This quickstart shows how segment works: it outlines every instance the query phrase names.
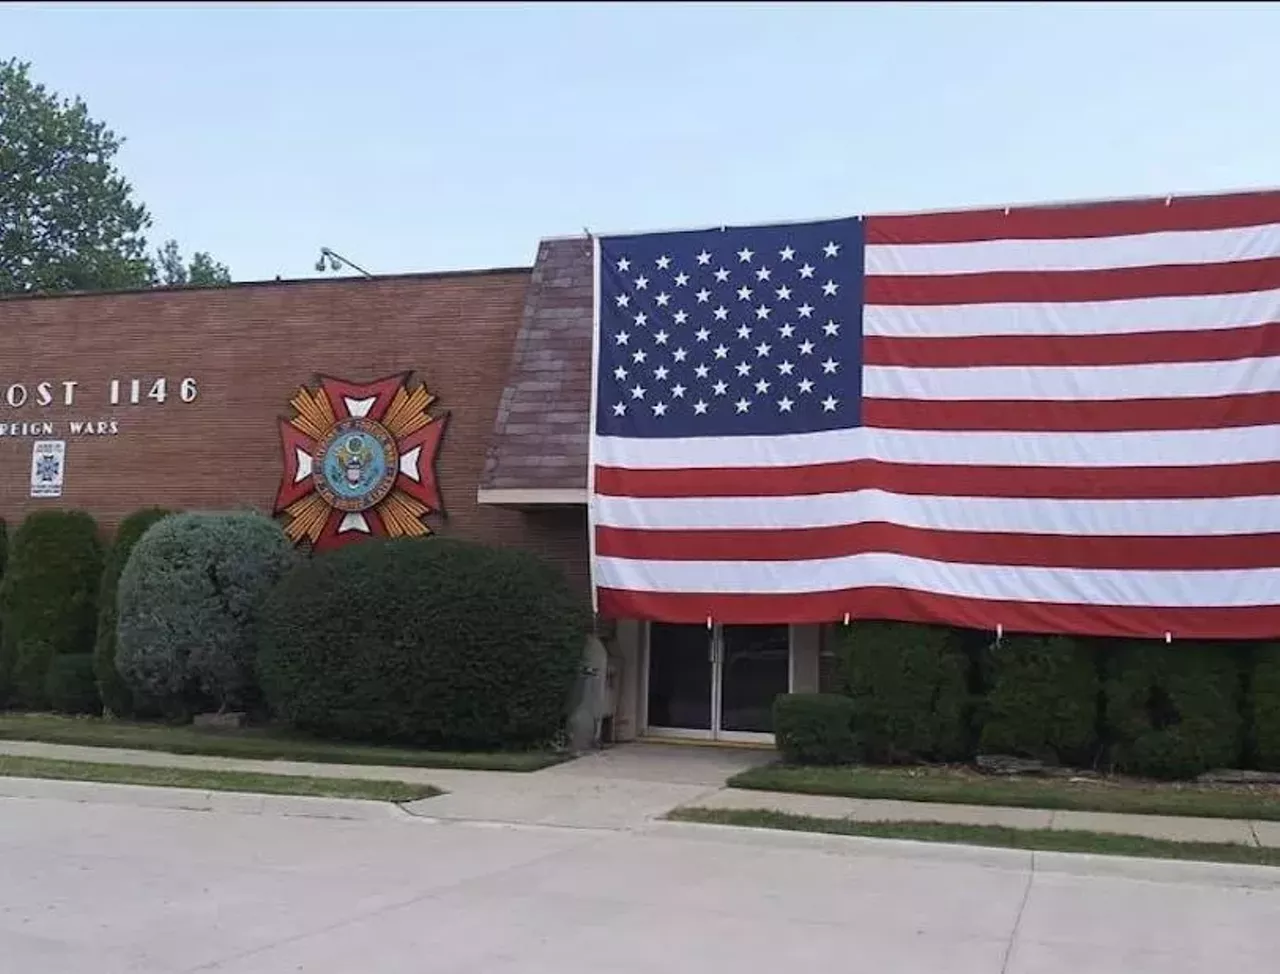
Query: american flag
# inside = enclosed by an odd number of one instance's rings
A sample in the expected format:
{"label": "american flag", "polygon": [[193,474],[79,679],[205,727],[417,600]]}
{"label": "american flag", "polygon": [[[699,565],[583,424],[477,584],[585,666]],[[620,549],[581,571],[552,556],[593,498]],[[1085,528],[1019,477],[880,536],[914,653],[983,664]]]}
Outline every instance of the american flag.
{"label": "american flag", "polygon": [[675,622],[804,623],[869,618],[947,623],[979,629],[1168,638],[1265,638],[1280,631],[1280,191],[1069,206],[894,216],[597,238],[595,358],[590,479],[593,576],[598,608],[606,616]]}

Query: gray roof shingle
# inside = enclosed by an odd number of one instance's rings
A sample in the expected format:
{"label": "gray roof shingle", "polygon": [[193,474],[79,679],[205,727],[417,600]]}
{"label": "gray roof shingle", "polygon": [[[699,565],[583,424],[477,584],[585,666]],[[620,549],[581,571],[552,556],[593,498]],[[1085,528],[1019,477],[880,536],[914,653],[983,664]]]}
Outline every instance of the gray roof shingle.
{"label": "gray roof shingle", "polygon": [[480,485],[481,490],[585,490],[587,479],[593,308],[593,256],[591,239],[585,236],[540,241],[505,387],[500,400]]}

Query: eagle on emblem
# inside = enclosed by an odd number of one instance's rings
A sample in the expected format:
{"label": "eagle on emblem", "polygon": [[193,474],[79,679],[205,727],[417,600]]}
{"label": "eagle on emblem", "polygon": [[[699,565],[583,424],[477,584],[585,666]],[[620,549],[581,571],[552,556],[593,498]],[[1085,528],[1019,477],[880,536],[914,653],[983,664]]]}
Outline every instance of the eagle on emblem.
{"label": "eagle on emblem", "polygon": [[373,459],[373,453],[365,437],[354,435],[349,437],[339,446],[336,456],[339,466],[344,472],[348,484],[354,487],[360,484],[366,469]]}

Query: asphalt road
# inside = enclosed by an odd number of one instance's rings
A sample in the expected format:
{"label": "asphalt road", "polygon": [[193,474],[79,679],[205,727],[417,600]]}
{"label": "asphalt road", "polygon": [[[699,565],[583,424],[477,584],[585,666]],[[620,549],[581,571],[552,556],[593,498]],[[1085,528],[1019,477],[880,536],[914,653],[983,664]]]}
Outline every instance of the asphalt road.
{"label": "asphalt road", "polygon": [[658,824],[623,831],[424,821],[388,814],[357,821],[0,797],[0,970],[6,974],[106,974],[209,971],[232,974],[773,974],[790,970],[811,974],[938,974],[1124,974],[1202,972],[1273,973],[1280,947],[1280,870],[1238,870],[1029,855]]}

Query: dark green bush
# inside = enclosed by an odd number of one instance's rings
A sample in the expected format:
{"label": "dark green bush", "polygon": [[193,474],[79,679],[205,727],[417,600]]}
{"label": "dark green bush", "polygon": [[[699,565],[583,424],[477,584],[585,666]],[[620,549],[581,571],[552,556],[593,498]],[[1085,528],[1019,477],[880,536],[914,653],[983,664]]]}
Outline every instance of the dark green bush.
{"label": "dark green bush", "polygon": [[[6,701],[8,673],[5,650],[3,639],[3,613],[0,609],[0,709],[4,706]],[[0,517],[0,585],[2,585],[8,559],[9,547],[8,529],[7,522]]]}
{"label": "dark green bush", "polygon": [[132,513],[121,522],[106,556],[99,590],[97,635],[94,651],[94,667],[99,694],[106,711],[116,716],[128,716],[134,712],[134,695],[117,672],[116,661],[118,609],[117,602],[119,580],[134,546],[151,526],[171,512],[157,508],[148,508]]}
{"label": "dark green bush", "polygon": [[1100,682],[1093,644],[1064,637],[1017,635],[1004,638],[988,651],[990,687],[985,700],[980,745],[981,752],[1034,758],[1053,763],[1080,766],[1091,766],[1097,757],[1100,698]]}
{"label": "dark green bush", "polygon": [[55,656],[51,661],[46,680],[46,693],[51,709],[59,713],[74,714],[97,714],[101,712],[101,703],[96,683],[93,654],[88,653]]}
{"label": "dark green bush", "polygon": [[3,621],[0,648],[0,699],[24,708],[41,709],[47,704],[46,682],[51,658],[57,655],[85,653],[92,650],[96,611],[96,596],[102,568],[102,550],[93,518],[83,511],[48,511],[35,512],[26,518],[13,537],[8,565],[0,589],[0,617]]}
{"label": "dark green bush", "polygon": [[859,757],[860,748],[853,729],[854,703],[849,697],[838,694],[809,693],[781,695],[775,699],[773,717],[777,746],[785,762],[795,764],[826,765],[851,763]]}
{"label": "dark green bush", "polygon": [[269,589],[300,558],[278,523],[253,511],[219,513],[191,512],[171,515],[152,525],[134,546],[119,579],[116,668],[134,695],[157,703],[174,717],[196,706],[253,707],[257,694],[255,667],[257,614]]}
{"label": "dark green bush", "polygon": [[1280,771],[1280,643],[1258,644],[1254,649],[1250,699],[1251,715],[1251,726],[1256,763],[1261,770]]}
{"label": "dark green bush", "polygon": [[1242,647],[1229,643],[1191,642],[1166,643],[1130,640],[1112,644],[1105,690],[1105,721],[1112,745],[1112,759],[1118,771],[1158,778],[1189,778],[1210,769],[1237,766],[1243,754]]}
{"label": "dark green bush", "polygon": [[337,738],[397,741],[464,748],[509,747],[542,744],[561,730],[582,657],[590,616],[557,570],[531,554],[446,539],[371,540],[316,557],[287,574],[271,594],[262,616],[259,663],[262,686],[273,712],[301,729]]}
{"label": "dark green bush", "polygon": [[857,623],[837,630],[840,681],[855,703],[854,727],[869,760],[879,763],[898,763],[919,760],[961,760],[971,755],[970,724],[972,705],[969,683],[970,660],[960,647],[960,633],[947,628],[913,624],[875,621]]}

